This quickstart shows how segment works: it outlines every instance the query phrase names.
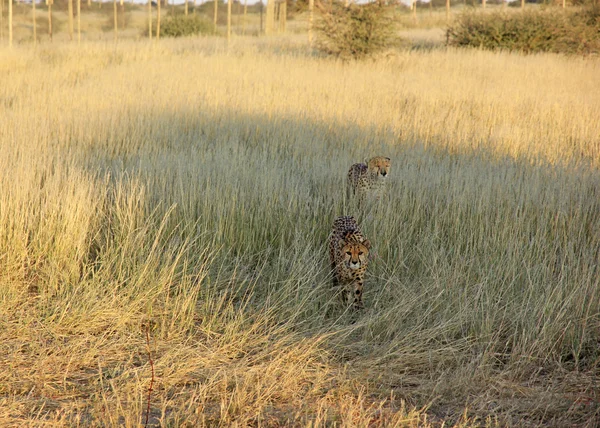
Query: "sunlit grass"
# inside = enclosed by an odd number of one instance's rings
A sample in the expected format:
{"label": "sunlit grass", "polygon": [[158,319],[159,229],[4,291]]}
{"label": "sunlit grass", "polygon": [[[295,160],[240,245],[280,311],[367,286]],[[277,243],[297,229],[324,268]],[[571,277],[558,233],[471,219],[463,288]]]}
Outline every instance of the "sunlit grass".
{"label": "sunlit grass", "polygon": [[[151,371],[145,333],[148,328],[156,381],[151,397],[151,423],[166,425],[424,426],[442,421],[460,426],[518,423],[590,424],[598,417],[599,299],[598,295],[600,94],[596,83],[598,60],[449,50],[407,51],[366,63],[343,63],[312,56],[302,38],[235,39],[228,51],[222,39],[96,44],[3,48],[0,53],[0,407],[2,425],[143,425]],[[326,241],[333,218],[344,213],[357,216],[376,253],[367,275],[364,312],[355,316],[340,308],[328,282]],[[393,161],[387,199],[366,212],[342,198],[348,166],[373,155],[388,155]]]}

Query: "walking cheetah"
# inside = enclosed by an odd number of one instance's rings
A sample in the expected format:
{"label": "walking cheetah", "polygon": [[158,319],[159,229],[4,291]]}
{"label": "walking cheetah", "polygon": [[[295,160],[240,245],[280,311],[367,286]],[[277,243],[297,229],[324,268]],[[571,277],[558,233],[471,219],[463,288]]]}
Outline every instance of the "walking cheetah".
{"label": "walking cheetah", "polygon": [[354,309],[360,309],[363,307],[362,298],[364,276],[368,262],[369,249],[371,245],[368,239],[363,236],[354,217],[350,216],[343,216],[337,218],[334,222],[332,231],[329,240],[329,249],[331,266],[333,274],[333,280],[334,286],[342,286],[341,292],[344,302],[349,305],[352,305]]}
{"label": "walking cheetah", "polygon": [[348,184],[347,182],[348,195],[353,194],[358,195],[361,199],[369,193],[373,194],[378,199],[383,190],[386,178],[388,176],[391,165],[391,160],[387,157],[378,156],[370,159],[366,163],[358,163],[352,165],[348,173]]}

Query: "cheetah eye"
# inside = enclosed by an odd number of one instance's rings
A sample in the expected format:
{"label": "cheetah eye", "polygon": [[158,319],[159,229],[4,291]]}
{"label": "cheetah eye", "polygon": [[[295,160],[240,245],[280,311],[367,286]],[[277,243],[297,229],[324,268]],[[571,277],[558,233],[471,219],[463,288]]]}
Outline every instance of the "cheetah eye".
{"label": "cheetah eye", "polygon": [[360,250],[358,254],[359,256],[364,254],[363,253],[362,251],[361,251]]}
{"label": "cheetah eye", "polygon": [[346,254],[350,256],[352,255],[350,251],[347,251]]}

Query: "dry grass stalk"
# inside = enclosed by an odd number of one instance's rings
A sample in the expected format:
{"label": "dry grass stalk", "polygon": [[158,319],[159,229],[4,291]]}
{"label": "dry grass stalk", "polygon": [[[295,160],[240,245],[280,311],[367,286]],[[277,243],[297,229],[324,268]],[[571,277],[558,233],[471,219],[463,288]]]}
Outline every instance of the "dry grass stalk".
{"label": "dry grass stalk", "polygon": [[155,380],[155,373],[154,364],[151,353],[150,344],[150,336],[149,332],[150,328],[150,324],[151,323],[147,322],[144,329],[145,331],[146,343],[147,347],[148,361],[150,365],[151,371],[151,376],[150,383],[148,388],[147,399],[146,413],[144,426],[147,427],[148,425],[151,406],[151,396]]}

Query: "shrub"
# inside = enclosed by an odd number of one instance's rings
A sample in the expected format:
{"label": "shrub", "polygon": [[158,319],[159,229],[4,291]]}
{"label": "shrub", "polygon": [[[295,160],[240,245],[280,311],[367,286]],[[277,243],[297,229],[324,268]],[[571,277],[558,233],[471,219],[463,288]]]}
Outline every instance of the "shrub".
{"label": "shrub", "polygon": [[500,49],[527,53],[542,52],[550,52],[574,54],[585,54],[600,53],[600,15],[597,8],[587,8],[572,11],[556,10],[529,10],[514,12],[495,12],[491,13],[469,12],[464,13],[457,17],[454,25],[449,27],[447,31],[447,41],[449,46],[469,46],[493,50]]}
{"label": "shrub", "polygon": [[380,4],[373,3],[360,5],[352,4],[346,7],[339,2],[334,2],[328,7],[319,6],[323,15],[315,27],[317,34],[316,48],[322,52],[345,59],[360,59],[381,51],[395,44],[399,39],[396,33],[396,24],[391,15],[391,9]]}
{"label": "shrub", "polygon": [[[206,35],[210,34],[214,34],[214,24],[204,17],[198,14],[183,15],[173,14],[165,17],[161,22],[160,32],[161,36],[170,37],[178,37],[202,34]],[[153,33],[156,29],[156,21],[153,24]]]}

